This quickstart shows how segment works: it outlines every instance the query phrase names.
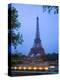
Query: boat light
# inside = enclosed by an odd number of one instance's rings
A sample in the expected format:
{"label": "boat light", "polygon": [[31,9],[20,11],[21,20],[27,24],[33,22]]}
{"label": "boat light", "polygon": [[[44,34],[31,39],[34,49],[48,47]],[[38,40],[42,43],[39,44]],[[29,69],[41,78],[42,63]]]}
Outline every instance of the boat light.
{"label": "boat light", "polygon": [[50,66],[50,68],[55,68],[55,66]]}

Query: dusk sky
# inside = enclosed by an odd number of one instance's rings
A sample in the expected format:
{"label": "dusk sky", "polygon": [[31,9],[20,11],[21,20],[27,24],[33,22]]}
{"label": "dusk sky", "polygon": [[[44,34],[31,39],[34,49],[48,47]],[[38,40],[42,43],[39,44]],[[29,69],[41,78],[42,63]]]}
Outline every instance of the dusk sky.
{"label": "dusk sky", "polygon": [[[17,47],[17,51],[20,52],[22,52],[24,54],[28,54],[30,50],[33,46],[36,32],[36,18],[38,15],[39,19],[39,26],[40,36],[43,49],[44,47],[45,53],[49,53],[58,52],[58,14],[54,14],[52,10],[50,14],[46,11],[47,12],[43,12],[43,10],[42,5],[35,5],[21,4],[12,4],[13,8],[14,6],[18,12],[18,19],[21,24],[21,26],[19,30],[21,34],[22,32],[24,42],[23,43],[22,45],[18,45]],[[14,51],[13,47],[12,50]]]}

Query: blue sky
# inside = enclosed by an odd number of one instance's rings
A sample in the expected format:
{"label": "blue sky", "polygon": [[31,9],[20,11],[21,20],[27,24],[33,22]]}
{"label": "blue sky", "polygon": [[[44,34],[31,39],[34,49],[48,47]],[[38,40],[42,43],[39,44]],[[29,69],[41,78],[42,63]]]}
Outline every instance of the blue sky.
{"label": "blue sky", "polygon": [[[24,54],[28,54],[30,50],[30,48],[32,48],[34,42],[36,31],[36,18],[38,15],[39,19],[39,24],[40,36],[43,49],[44,47],[45,53],[59,52],[58,51],[58,14],[54,14],[53,11],[52,11],[49,15],[47,11],[43,13],[43,9],[41,4],[41,6],[39,5],[30,5],[26,4],[28,5],[24,4],[12,4],[13,8],[14,6],[18,12],[18,16],[19,14],[18,19],[20,23],[21,21],[21,28],[19,29],[20,33],[22,33],[24,41],[22,45],[18,45],[17,48],[17,50],[18,52],[22,52]],[[12,49],[14,53],[14,49],[12,47]]]}

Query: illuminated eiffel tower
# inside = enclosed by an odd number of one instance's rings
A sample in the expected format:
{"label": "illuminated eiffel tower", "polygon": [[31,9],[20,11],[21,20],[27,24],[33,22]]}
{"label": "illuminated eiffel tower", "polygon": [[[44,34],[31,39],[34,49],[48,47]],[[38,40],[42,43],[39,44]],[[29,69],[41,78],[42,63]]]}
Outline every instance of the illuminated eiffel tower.
{"label": "illuminated eiffel tower", "polygon": [[40,37],[39,28],[39,18],[37,16],[36,21],[36,36],[34,42],[34,44],[29,53],[29,57],[34,57],[38,56],[43,59],[45,56],[45,52],[43,47],[42,46]]}

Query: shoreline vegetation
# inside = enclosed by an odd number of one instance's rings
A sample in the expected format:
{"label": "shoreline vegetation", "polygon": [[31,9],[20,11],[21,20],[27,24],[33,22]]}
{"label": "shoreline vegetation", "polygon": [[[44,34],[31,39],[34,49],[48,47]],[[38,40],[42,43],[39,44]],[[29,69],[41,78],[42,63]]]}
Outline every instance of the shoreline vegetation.
{"label": "shoreline vegetation", "polygon": [[[32,59],[30,60],[34,59],[36,61],[40,60],[40,57],[38,57],[40,56],[29,58],[28,54],[26,57],[26,55],[15,53],[17,54],[11,54],[10,58],[11,56],[11,66],[18,64],[24,64],[24,61],[28,60]],[[49,53],[47,54],[45,54],[46,59],[44,60],[50,62],[50,63],[54,63],[56,64],[53,64],[58,66],[58,53],[51,53],[53,54]]]}

